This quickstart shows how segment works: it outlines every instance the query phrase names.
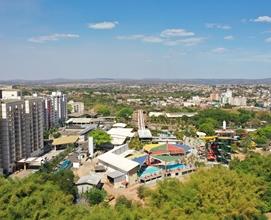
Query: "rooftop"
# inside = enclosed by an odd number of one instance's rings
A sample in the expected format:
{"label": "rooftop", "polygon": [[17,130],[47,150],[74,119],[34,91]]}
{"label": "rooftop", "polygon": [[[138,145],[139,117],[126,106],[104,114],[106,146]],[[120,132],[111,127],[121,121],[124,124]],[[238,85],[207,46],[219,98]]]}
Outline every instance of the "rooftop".
{"label": "rooftop", "polygon": [[98,155],[98,160],[108,164],[112,166],[116,169],[122,172],[126,173],[140,165],[136,162],[129,159],[124,158],[120,156],[110,152],[106,152],[108,153],[103,154],[99,156]]}
{"label": "rooftop", "polygon": [[138,134],[140,139],[144,139],[148,138],[148,139],[152,138],[152,135],[150,130],[148,129],[144,129],[142,130],[138,130]]}
{"label": "rooftop", "polygon": [[114,179],[122,176],[125,175],[125,174],[119,171],[114,171],[109,173],[106,175]]}
{"label": "rooftop", "polygon": [[91,185],[96,186],[100,183],[102,178],[100,174],[94,173],[90,173],[92,174],[88,175],[80,177],[80,178],[76,183],[76,185],[86,184],[90,184]]}
{"label": "rooftop", "polygon": [[54,139],[52,145],[54,146],[61,145],[72,144],[76,143],[79,138],[78,136],[64,136]]}

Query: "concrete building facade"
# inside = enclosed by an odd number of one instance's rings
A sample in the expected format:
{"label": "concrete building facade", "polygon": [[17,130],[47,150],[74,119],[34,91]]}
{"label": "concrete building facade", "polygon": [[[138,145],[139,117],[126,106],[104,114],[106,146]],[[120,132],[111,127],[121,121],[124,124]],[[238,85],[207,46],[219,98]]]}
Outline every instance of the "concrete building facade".
{"label": "concrete building facade", "polygon": [[67,99],[66,95],[59,91],[55,92],[52,92],[51,99],[52,99],[53,113],[53,123],[56,124],[60,124],[60,125],[64,123],[67,119]]}
{"label": "concrete building facade", "polygon": [[44,146],[43,139],[43,113],[42,98],[34,98],[30,97],[23,100],[1,100],[0,111],[0,173],[11,173],[16,170],[16,165],[18,160],[32,156],[36,156],[41,154]]}
{"label": "concrete building facade", "polygon": [[43,100],[43,115],[44,119],[43,120],[44,130],[47,130],[53,127],[54,125],[54,113],[53,109],[52,100],[50,97],[44,97]]}
{"label": "concrete building facade", "polygon": [[44,121],[43,102],[42,98],[38,98],[33,97],[25,99],[25,103],[26,123],[27,148],[26,150],[27,156],[36,156],[42,153],[42,152],[44,145],[43,135],[44,131],[44,124],[43,126]]}
{"label": "concrete building facade", "polygon": [[1,101],[0,118],[0,148],[1,146],[0,153],[0,170],[5,173],[10,173],[14,171],[16,167],[16,161],[17,161],[27,156],[27,149],[26,120],[25,105],[24,101],[18,100],[7,100],[2,102]]}
{"label": "concrete building facade", "polygon": [[75,102],[71,100],[71,101],[68,102],[68,103],[71,107],[71,113],[75,113],[82,114],[84,113],[84,103],[82,102]]}

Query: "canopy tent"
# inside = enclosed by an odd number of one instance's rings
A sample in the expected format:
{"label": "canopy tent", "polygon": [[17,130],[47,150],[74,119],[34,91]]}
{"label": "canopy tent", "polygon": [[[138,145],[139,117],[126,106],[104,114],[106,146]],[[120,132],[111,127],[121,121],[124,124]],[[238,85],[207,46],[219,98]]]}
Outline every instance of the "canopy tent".
{"label": "canopy tent", "polygon": [[182,150],[183,148],[186,154],[190,152],[191,151],[191,147],[185,144],[177,144],[174,146],[182,148]]}
{"label": "canopy tent", "polygon": [[156,159],[162,162],[167,163],[175,162],[180,160],[180,156],[176,156],[164,155],[155,155],[151,157],[155,159]]}
{"label": "canopy tent", "polygon": [[133,162],[134,161],[140,164],[140,168],[143,164],[144,166],[144,164],[147,160],[148,159],[148,155],[144,155],[144,156],[133,158]]}
{"label": "canopy tent", "polygon": [[143,149],[145,149],[143,150],[149,152],[152,148],[162,145],[160,144],[147,144],[149,145],[145,145]]}
{"label": "canopy tent", "polygon": [[179,146],[172,144],[158,144],[160,145],[149,146],[143,149],[146,151],[150,154],[155,155],[170,154],[185,154],[185,149]]}

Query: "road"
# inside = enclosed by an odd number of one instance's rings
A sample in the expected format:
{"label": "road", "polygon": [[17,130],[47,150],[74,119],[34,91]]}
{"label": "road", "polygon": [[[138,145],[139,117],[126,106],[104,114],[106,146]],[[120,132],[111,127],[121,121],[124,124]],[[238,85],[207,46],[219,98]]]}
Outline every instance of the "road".
{"label": "road", "polygon": [[138,129],[141,130],[145,130],[145,126],[144,115],[143,110],[138,110]]}

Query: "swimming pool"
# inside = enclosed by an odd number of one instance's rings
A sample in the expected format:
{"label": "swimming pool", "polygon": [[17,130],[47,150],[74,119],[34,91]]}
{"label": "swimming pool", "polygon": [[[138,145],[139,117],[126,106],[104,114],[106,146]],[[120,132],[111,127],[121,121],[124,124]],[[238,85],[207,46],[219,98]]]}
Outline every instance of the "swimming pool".
{"label": "swimming pool", "polygon": [[182,169],[186,168],[186,165],[182,164],[173,164],[171,165],[167,165],[166,168],[167,170],[171,170]]}
{"label": "swimming pool", "polygon": [[64,160],[63,162],[59,164],[59,170],[63,170],[68,169],[72,167],[72,164],[70,160]]}
{"label": "swimming pool", "polygon": [[147,176],[153,174],[157,173],[161,171],[162,170],[158,168],[153,166],[151,166],[147,167],[141,174],[138,175],[141,177]]}

